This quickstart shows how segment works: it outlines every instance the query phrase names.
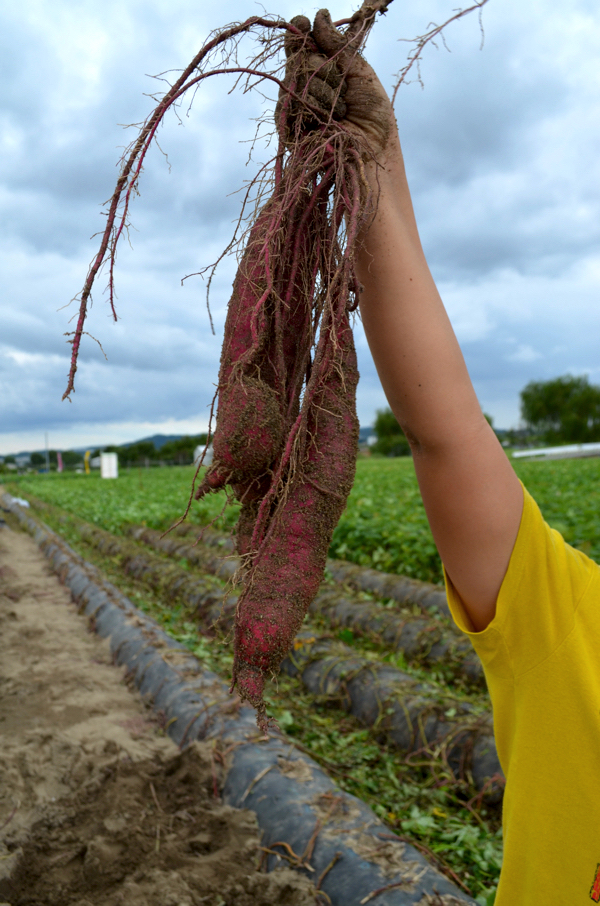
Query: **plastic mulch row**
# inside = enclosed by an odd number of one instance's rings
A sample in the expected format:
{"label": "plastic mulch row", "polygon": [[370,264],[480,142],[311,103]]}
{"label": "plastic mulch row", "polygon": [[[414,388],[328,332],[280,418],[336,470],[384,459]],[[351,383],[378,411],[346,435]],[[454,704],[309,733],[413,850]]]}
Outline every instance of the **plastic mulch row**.
{"label": "plastic mulch row", "polygon": [[[487,804],[497,804],[503,796],[504,781],[498,758],[489,712],[476,716],[472,705],[417,681],[408,674],[394,667],[356,656],[350,647],[328,638],[318,638],[310,634],[300,634],[293,650],[283,663],[282,668],[288,675],[296,676],[311,694],[327,697],[330,702],[347,711],[406,756],[420,754],[421,762],[446,771],[450,777],[477,793],[484,794]],[[86,523],[79,523],[80,535],[106,555],[119,557],[123,569],[130,575],[184,602],[205,632],[212,632],[216,621],[224,632],[231,628],[238,595],[232,592],[223,600],[223,591],[208,579],[138,549],[130,543]]]}
{"label": "plastic mulch row", "polygon": [[58,536],[31,517],[6,493],[0,501],[33,536],[99,635],[108,638],[116,662],[126,666],[143,695],[149,697],[155,709],[163,713],[168,734],[181,747],[196,739],[214,740],[228,757],[223,794],[224,801],[232,806],[249,808],[255,812],[263,834],[263,846],[270,851],[266,867],[270,870],[282,862],[309,873],[334,906],[429,906],[475,906],[474,901],[433,868],[415,848],[397,839],[362,801],[340,790],[312,759],[296,751],[283,734],[272,735],[267,741],[258,740],[253,710],[229,696],[226,685],[215,675],[203,669],[184,647],[170,638],[112,585],[103,581],[97,570],[74,553]]}
{"label": "plastic mulch row", "polygon": [[[365,602],[325,582],[309,609],[313,615],[320,616],[333,627],[348,628],[357,634],[374,637],[404,656],[408,662],[414,662],[431,669],[441,666],[446,678],[478,688],[485,688],[485,679],[481,662],[467,639],[446,618],[449,614],[444,591],[435,585],[359,567],[350,563],[329,559],[328,570],[337,583],[379,594],[401,604],[402,611],[373,602]],[[233,539],[206,526],[202,531],[202,542],[190,544],[183,538],[199,531],[198,525],[183,524],[164,538],[160,532],[141,526],[128,526],[128,533],[137,540],[174,558],[183,559],[225,580],[229,580],[240,566],[240,559],[235,556]],[[103,531],[71,515],[70,519],[82,533]],[[407,608],[416,606],[425,612],[416,614]],[[36,501],[36,506],[52,508],[42,501]]]}
{"label": "plastic mulch row", "polygon": [[[444,589],[438,585],[395,574],[391,574],[357,565],[350,562],[329,558],[327,562],[327,569],[333,579],[359,591],[367,592],[385,600],[391,600],[404,605],[417,605],[425,612],[449,617],[450,613]],[[204,544],[217,547],[229,553],[234,553],[234,544],[231,537],[217,532],[206,526],[202,531],[202,540]],[[191,534],[198,534],[201,528],[198,524],[184,523],[174,529],[174,533],[180,536]]]}
{"label": "plastic mulch row", "polygon": [[417,761],[431,770],[445,770],[450,778],[467,786],[473,786],[489,804],[497,804],[502,800],[504,780],[498,758],[490,713],[478,714],[470,703],[455,699],[434,689],[395,667],[356,656],[351,648],[336,640],[318,638],[302,632],[296,638],[293,649],[282,665],[282,670],[292,676],[298,676],[309,693],[336,703],[403,753],[409,763]]}
{"label": "plastic mulch row", "polygon": [[[485,680],[482,666],[469,641],[450,624],[431,615],[415,614],[408,610],[401,612],[373,602],[362,601],[325,582],[309,608],[311,614],[320,616],[333,627],[348,628],[360,635],[379,637],[385,645],[402,654],[406,659],[430,668],[443,664],[446,674],[476,687],[485,688]],[[230,554],[231,546],[220,536],[207,534],[210,545],[202,543],[188,544],[173,534],[162,538],[160,532],[140,526],[128,528],[132,537],[174,558],[183,558],[207,571],[228,580],[240,566],[240,559]],[[338,572],[339,582],[344,581],[341,575],[361,569],[352,565],[330,560],[328,568]],[[387,582],[391,577],[400,582],[401,578],[381,574]],[[363,571],[366,575],[375,574],[375,570]]]}

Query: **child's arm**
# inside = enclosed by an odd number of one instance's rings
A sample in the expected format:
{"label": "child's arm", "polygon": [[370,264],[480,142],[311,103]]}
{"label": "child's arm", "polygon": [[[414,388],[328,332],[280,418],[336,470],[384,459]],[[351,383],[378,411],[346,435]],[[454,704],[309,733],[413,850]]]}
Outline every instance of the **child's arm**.
{"label": "child's arm", "polygon": [[522,489],[500,444],[484,417],[472,385],[458,343],[428,267],[418,235],[395,123],[393,133],[379,159],[380,166],[366,165],[372,187],[380,186],[376,218],[366,233],[357,264],[359,277],[364,286],[360,307],[368,341],[390,406],[411,443],[417,477],[434,538],[448,574],[461,597],[475,629],[483,630],[494,616],[496,599],[506,571],[519,526],[523,502]]}
{"label": "child's arm", "polygon": [[337,59],[346,76],[345,127],[360,133],[378,160],[366,163],[367,176],[378,200],[376,217],[363,236],[363,245],[357,259],[358,277],[364,286],[360,306],[369,345],[390,406],[411,443],[416,471],[429,522],[442,560],[476,630],[484,629],[495,614],[496,599],[509,562],[519,526],[523,504],[522,488],[493,432],[483,416],[455,336],[424,257],[413,212],[393,109],[376,75],[363,58],[347,51],[326,10],[319,11],[311,33],[323,55]]}

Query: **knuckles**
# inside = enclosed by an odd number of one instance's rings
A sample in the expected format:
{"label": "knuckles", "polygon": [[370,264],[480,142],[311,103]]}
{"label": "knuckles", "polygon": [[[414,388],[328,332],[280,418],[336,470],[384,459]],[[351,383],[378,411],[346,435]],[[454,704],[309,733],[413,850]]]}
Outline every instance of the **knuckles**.
{"label": "knuckles", "polygon": [[[343,37],[334,26],[328,10],[319,10],[312,25],[306,16],[293,17],[291,23],[301,34],[288,32],[284,40],[287,59],[284,86],[280,93],[276,109],[277,127],[287,145],[300,136],[314,130],[331,120],[344,121],[352,130],[361,132],[375,153],[384,149],[391,131],[391,106],[388,98],[370,66],[357,51],[346,47]],[[291,88],[295,96],[290,96]]]}

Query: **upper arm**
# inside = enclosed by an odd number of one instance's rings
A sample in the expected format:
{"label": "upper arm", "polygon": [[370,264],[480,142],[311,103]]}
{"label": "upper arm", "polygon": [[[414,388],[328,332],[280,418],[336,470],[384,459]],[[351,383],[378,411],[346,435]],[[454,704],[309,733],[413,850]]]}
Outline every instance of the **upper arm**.
{"label": "upper arm", "polygon": [[494,617],[497,597],[506,572],[518,532],[523,508],[523,489],[494,433],[483,417],[469,430],[463,430],[453,442],[428,447],[417,444],[413,450],[415,467],[424,504],[435,542],[449,577],[461,598],[476,631],[482,631]]}
{"label": "upper arm", "polygon": [[517,536],[523,507],[523,490],[499,442],[484,417],[457,340],[430,271],[420,243],[398,145],[398,158],[377,172],[379,194],[377,212],[357,252],[357,274],[363,286],[360,303],[364,327],[380,379],[393,412],[411,442],[417,476],[433,536],[449,576],[476,630],[484,629],[494,616],[496,601]]}

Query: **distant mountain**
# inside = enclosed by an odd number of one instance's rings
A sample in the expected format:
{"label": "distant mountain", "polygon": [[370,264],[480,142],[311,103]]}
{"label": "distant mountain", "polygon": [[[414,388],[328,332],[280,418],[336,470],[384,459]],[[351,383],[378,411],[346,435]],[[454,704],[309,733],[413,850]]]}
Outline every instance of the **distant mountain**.
{"label": "distant mountain", "polygon": [[184,435],[168,435],[157,434],[120,445],[126,447],[132,446],[135,444],[145,442],[152,442],[156,449],[161,449],[167,442],[179,440]]}
{"label": "distant mountain", "polygon": [[[118,445],[124,447],[129,447],[142,442],[152,442],[158,451],[168,442],[178,440],[185,435],[170,435],[156,434],[151,436]],[[83,454],[89,449],[103,449],[107,444],[101,445],[91,445],[69,448],[78,453]],[[372,427],[360,427],[360,441],[365,443],[367,438],[374,433]],[[17,457],[30,456],[32,452],[46,453],[43,448],[36,451],[22,451],[16,454],[9,454]],[[4,459],[7,454],[4,454],[0,459]]]}
{"label": "distant mountain", "polygon": [[[168,442],[178,440],[184,435],[167,435],[157,434],[152,436],[116,445],[127,448],[135,444],[149,441],[153,443],[156,449],[160,449]],[[98,446],[91,445],[81,447],[73,448],[74,451],[83,454],[89,449],[102,449],[109,444],[96,445]]]}

